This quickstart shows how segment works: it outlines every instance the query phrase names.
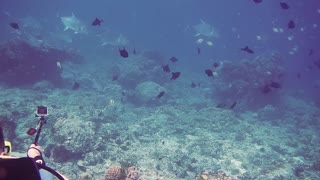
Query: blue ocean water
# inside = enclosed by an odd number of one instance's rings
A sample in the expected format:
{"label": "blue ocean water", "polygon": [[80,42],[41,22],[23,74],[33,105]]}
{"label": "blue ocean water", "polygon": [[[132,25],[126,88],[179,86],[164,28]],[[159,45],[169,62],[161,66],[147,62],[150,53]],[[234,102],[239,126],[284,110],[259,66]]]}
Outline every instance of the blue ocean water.
{"label": "blue ocean water", "polygon": [[[207,175],[209,179],[219,170],[239,179],[317,179],[320,169],[319,153],[320,63],[319,45],[320,35],[320,3],[316,0],[300,1],[294,0],[280,1],[290,8],[281,7],[279,1],[190,0],[154,1],[150,0],[86,1],[2,0],[0,10],[1,33],[0,40],[0,76],[1,100],[0,122],[2,126],[8,129],[5,134],[18,152],[24,152],[34,138],[25,135],[26,129],[36,125],[37,119],[33,118],[35,109],[39,105],[49,106],[49,119],[40,140],[51,166],[60,170],[72,179],[78,179],[86,173],[94,179],[104,178],[106,169],[114,166],[137,167],[141,179],[200,179]],[[121,57],[120,49],[126,49],[129,57]],[[97,18],[102,24],[94,27],[92,23]],[[164,65],[170,66],[170,72],[165,72]],[[171,62],[171,57],[176,57],[179,61]],[[180,77],[174,77],[174,72],[180,72]],[[288,27],[291,20],[295,26]],[[10,23],[18,24],[17,29]]]}

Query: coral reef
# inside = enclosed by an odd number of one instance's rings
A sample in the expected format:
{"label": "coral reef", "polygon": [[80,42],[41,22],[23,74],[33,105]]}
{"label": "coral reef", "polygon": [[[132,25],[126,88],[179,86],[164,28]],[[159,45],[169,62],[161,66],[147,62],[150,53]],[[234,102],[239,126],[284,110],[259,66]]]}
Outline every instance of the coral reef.
{"label": "coral reef", "polygon": [[203,172],[198,176],[197,176],[195,180],[237,180],[237,177],[229,176],[228,177],[225,173],[221,171],[218,171],[214,173],[208,172]]}
{"label": "coral reef", "polygon": [[301,178],[303,177],[303,173],[305,170],[305,166],[301,164],[298,165],[292,169],[293,173],[296,177]]}
{"label": "coral reef", "polygon": [[311,168],[316,171],[320,171],[320,160],[317,161],[313,163]]}
{"label": "coral reef", "polygon": [[127,167],[111,166],[106,171],[105,176],[105,180],[138,180],[140,176],[139,177],[139,173],[136,167],[132,166],[132,167],[125,168]]}
{"label": "coral reef", "polygon": [[[264,86],[274,81],[281,82],[282,77],[284,73],[283,61],[278,53],[274,52],[267,52],[251,60],[245,60],[234,62],[224,62],[222,68],[218,71],[220,83],[215,86],[215,93],[218,97],[222,97],[224,101],[225,97],[227,97],[232,100],[237,99],[246,99],[247,102],[243,101],[241,102],[250,105],[265,105],[277,98],[271,98],[270,96],[267,98],[263,98],[266,96],[260,96],[263,92],[261,91]],[[270,94],[276,95],[278,91],[276,90]],[[256,98],[249,98],[253,96]],[[262,97],[260,99],[256,97]]]}
{"label": "coral reef", "polygon": [[[117,83],[119,83],[120,84],[122,88],[129,90],[129,89],[133,89],[140,83],[148,81],[152,81],[159,84],[163,84],[165,82],[169,80],[170,73],[163,73],[162,66],[163,64],[162,57],[157,57],[161,55],[155,55],[152,53],[146,53],[150,55],[137,55],[134,57],[134,61],[129,61],[121,62],[117,64],[112,66],[110,69],[110,75],[111,77],[116,76],[117,78]],[[158,59],[160,58],[161,60]]]}
{"label": "coral reef", "polygon": [[135,89],[136,90],[135,97],[136,103],[146,103],[150,102],[155,99],[158,94],[162,91],[165,91],[166,89],[158,84],[154,82],[150,81],[146,81],[139,84],[138,85]]}
{"label": "coral reef", "polygon": [[0,114],[0,125],[3,129],[4,137],[6,137],[8,139],[14,139],[16,135],[15,136],[15,132],[16,126],[17,126],[15,122],[11,120],[7,117],[5,116],[1,116]]}
{"label": "coral reef", "polygon": [[75,117],[73,118],[61,118],[57,119],[56,123],[54,124],[53,129],[54,134],[53,138],[55,141],[57,143],[63,147],[70,153],[82,153],[94,150],[101,143],[101,139],[95,137],[95,129],[96,127],[94,122],[86,121],[82,119],[79,117]]}
{"label": "coral reef", "polygon": [[[279,115],[279,107],[275,105],[265,105],[258,111],[237,114],[234,110],[219,108],[209,102],[205,105],[195,109],[191,104],[203,101],[178,86],[174,87],[152,81],[138,80],[138,84],[147,83],[142,86],[140,95],[150,98],[155,98],[159,92],[157,88],[168,88],[166,96],[156,100],[166,102],[168,98],[180,103],[167,103],[163,106],[160,102],[155,106],[136,106],[120,100],[123,87],[116,81],[104,80],[105,76],[100,76],[102,84],[100,89],[72,91],[68,89],[50,89],[51,85],[46,82],[36,83],[31,90],[12,89],[1,89],[0,94],[3,99],[0,104],[1,117],[17,124],[14,134],[15,140],[14,149],[23,153],[33,138],[24,134],[26,129],[36,124],[33,114],[36,104],[43,104],[49,107],[48,121],[44,127],[39,143],[45,148],[43,153],[48,163],[73,179],[104,179],[106,174],[106,167],[111,167],[114,163],[122,167],[116,171],[120,176],[110,176],[110,178],[135,179],[172,179],[179,180],[200,178],[204,179],[215,178],[214,173],[204,173],[199,178],[199,173],[203,171],[214,172],[221,169],[226,174],[220,173],[216,178],[223,177],[227,179],[232,175],[242,179],[297,179],[292,170],[296,164],[306,164],[318,160],[319,139],[317,135],[319,124],[310,122],[317,122],[319,118],[317,109],[311,110],[312,105],[303,101],[288,100],[285,108],[281,107]],[[315,162],[314,169],[305,168],[303,173],[295,173],[305,178],[316,177],[320,173]],[[132,97],[137,96],[137,90],[130,89],[133,93]],[[100,74],[89,76],[85,75],[89,80]],[[139,172],[136,168],[129,169],[130,165],[139,167]],[[277,121],[278,127],[269,122]],[[299,128],[294,128],[293,122],[297,123]],[[288,142],[295,142],[297,145],[288,145]],[[150,91],[145,90],[150,86],[154,88]],[[175,94],[184,94],[181,97]],[[110,103],[111,98],[115,103]]]}
{"label": "coral reef", "polygon": [[125,180],[126,176],[126,173],[124,168],[116,166],[112,166],[114,167],[111,167],[106,170],[105,179],[106,180]]}
{"label": "coral reef", "polygon": [[263,121],[277,121],[277,119],[280,119],[283,115],[283,113],[282,115],[280,110],[279,112],[279,108],[277,108],[272,105],[267,105],[262,108],[258,110],[258,118]]}
{"label": "coral reef", "polygon": [[88,173],[83,173],[81,174],[80,175],[80,180],[92,180],[93,179],[91,175]]}
{"label": "coral reef", "polygon": [[136,167],[132,166],[133,167],[129,167],[127,170],[127,176],[126,180],[138,180],[139,179],[139,175],[138,171]]}

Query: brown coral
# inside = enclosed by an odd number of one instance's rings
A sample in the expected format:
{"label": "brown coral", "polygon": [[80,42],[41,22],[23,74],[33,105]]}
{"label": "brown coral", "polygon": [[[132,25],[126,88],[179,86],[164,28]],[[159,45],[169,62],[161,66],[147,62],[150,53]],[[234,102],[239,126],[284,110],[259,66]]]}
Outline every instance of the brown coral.
{"label": "brown coral", "polygon": [[237,177],[229,176],[228,176],[223,172],[221,171],[217,171],[219,172],[211,173],[207,172],[203,172],[195,179],[198,180],[237,180]]}
{"label": "brown coral", "polygon": [[139,175],[138,171],[136,167],[132,166],[133,167],[129,167],[127,171],[128,171],[126,180],[138,180],[139,179]]}
{"label": "brown coral", "polygon": [[125,169],[124,169],[120,167],[114,166],[116,167],[111,167],[107,169],[105,177],[105,180],[125,180],[126,176],[126,174]]}

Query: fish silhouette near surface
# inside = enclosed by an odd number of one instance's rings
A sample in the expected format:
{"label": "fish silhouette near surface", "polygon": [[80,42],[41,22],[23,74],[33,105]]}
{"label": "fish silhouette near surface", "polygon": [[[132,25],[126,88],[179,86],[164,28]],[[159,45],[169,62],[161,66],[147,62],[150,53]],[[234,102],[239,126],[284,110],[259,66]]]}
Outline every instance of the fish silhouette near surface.
{"label": "fish silhouette near surface", "polygon": [[163,71],[166,72],[171,72],[169,65],[168,64],[163,66],[162,67]]}
{"label": "fish silhouette near surface", "polygon": [[9,24],[12,28],[16,29],[20,29],[19,25],[17,24],[19,23],[13,23],[15,22]]}
{"label": "fish silhouette near surface", "polygon": [[174,63],[178,61],[178,59],[177,58],[173,56],[173,57],[170,58],[170,61]]}
{"label": "fish silhouette near surface", "polygon": [[190,88],[200,87],[201,83],[199,81],[198,83],[192,82],[190,87],[192,87]]}
{"label": "fish silhouette near surface", "polygon": [[208,77],[212,77],[213,75],[213,71],[209,69],[207,69],[206,68],[205,73]]}
{"label": "fish silhouette near surface", "polygon": [[165,95],[165,91],[161,91],[157,96],[157,98],[160,98]]}
{"label": "fish silhouette near surface", "polygon": [[129,55],[125,48],[121,49],[119,47],[119,52],[121,57],[126,58],[129,56]]}
{"label": "fish silhouette near surface", "polygon": [[271,92],[273,90],[268,86],[270,85],[264,85],[261,89],[261,91],[262,93],[267,94]]}
{"label": "fish silhouette near surface", "polygon": [[201,54],[201,50],[198,46],[197,49],[197,54],[201,55],[199,54]]}
{"label": "fish silhouette near surface", "polygon": [[102,22],[104,22],[102,19],[96,18],[95,19],[92,23],[91,25],[94,26],[100,26]]}
{"label": "fish silhouette near surface", "polygon": [[252,0],[256,3],[261,3],[263,1],[261,0]]}
{"label": "fish silhouette near surface", "polygon": [[288,23],[287,27],[289,28],[287,29],[294,29],[295,27],[295,22],[292,20],[291,19]]}
{"label": "fish silhouette near surface", "polygon": [[112,76],[112,81],[114,81],[118,80],[119,76],[119,75],[116,74]]}
{"label": "fish silhouette near surface", "polygon": [[80,88],[80,84],[78,82],[74,82],[73,87],[72,85],[72,90],[78,90]]}
{"label": "fish silhouette near surface", "polygon": [[282,87],[280,83],[278,82],[273,81],[270,83],[270,87],[275,88],[281,88]]}
{"label": "fish silhouette near surface", "polygon": [[255,52],[247,46],[245,48],[241,48],[241,50],[246,52],[252,54]]}
{"label": "fish silhouette near surface", "polygon": [[216,108],[225,108],[227,106],[226,103],[220,102],[222,103],[217,104]]}
{"label": "fish silhouette near surface", "polygon": [[[316,60],[318,61],[314,61],[314,65],[320,69],[320,60]],[[312,67],[311,68],[312,70]]]}
{"label": "fish silhouette near surface", "polygon": [[220,64],[216,62],[216,63],[213,64],[214,69],[215,68],[217,68],[221,65]]}
{"label": "fish silhouette near surface", "polygon": [[[217,104],[216,108],[222,108],[222,109],[227,107],[227,104],[223,102],[222,102],[218,104]],[[229,108],[232,109],[236,108],[234,107],[239,103],[236,101],[234,101],[230,106]]]}
{"label": "fish silhouette near surface", "polygon": [[298,79],[299,78],[300,80],[301,76],[301,73],[297,73],[296,75]]}
{"label": "fish silhouette near surface", "polygon": [[290,6],[285,2],[280,2],[280,6],[281,8],[287,10],[285,9],[289,9]]}
{"label": "fish silhouette near surface", "polygon": [[313,49],[310,49],[308,54],[309,56],[313,55]]}
{"label": "fish silhouette near surface", "polygon": [[171,80],[174,80],[180,77],[181,73],[179,72],[172,72],[172,75]]}
{"label": "fish silhouette near surface", "polygon": [[265,94],[267,94],[271,92],[273,87],[273,89],[278,89],[282,87],[282,85],[278,82],[273,81],[270,83],[266,84],[261,88],[261,92]]}
{"label": "fish silhouette near surface", "polygon": [[230,109],[234,109],[234,108],[237,104],[239,102],[235,101],[231,104]]}

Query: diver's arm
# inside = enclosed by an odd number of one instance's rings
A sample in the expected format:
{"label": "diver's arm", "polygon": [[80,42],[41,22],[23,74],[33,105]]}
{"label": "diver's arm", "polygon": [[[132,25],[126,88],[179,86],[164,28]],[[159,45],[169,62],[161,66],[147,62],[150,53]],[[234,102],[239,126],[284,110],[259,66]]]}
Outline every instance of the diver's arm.
{"label": "diver's arm", "polygon": [[20,157],[15,157],[4,155],[0,155],[0,159],[16,159]]}
{"label": "diver's arm", "polygon": [[[29,149],[27,153],[27,156],[31,158],[35,158],[34,159],[35,162],[40,164],[44,166],[45,166],[45,162],[43,158],[42,159],[41,148],[40,146],[36,146],[35,144],[31,144]],[[63,180],[70,180],[67,178],[59,172],[57,170],[56,173],[57,173],[65,179]]]}

